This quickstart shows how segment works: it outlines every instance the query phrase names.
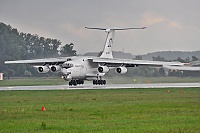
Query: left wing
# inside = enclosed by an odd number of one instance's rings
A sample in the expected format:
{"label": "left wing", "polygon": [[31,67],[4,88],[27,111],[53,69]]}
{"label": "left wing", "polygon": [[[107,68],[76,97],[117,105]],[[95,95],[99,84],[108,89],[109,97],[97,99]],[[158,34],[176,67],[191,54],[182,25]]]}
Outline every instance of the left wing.
{"label": "left wing", "polygon": [[164,66],[163,68],[174,70],[187,71],[200,71],[200,67],[194,66],[196,67],[190,66]]}
{"label": "left wing", "polygon": [[180,66],[184,65],[184,63],[176,62],[166,62],[156,61],[140,60],[134,60],[126,59],[110,58],[96,58],[91,61],[98,63],[102,65],[105,65],[109,67],[116,67],[123,66],[128,67],[143,66],[156,67],[171,66]]}

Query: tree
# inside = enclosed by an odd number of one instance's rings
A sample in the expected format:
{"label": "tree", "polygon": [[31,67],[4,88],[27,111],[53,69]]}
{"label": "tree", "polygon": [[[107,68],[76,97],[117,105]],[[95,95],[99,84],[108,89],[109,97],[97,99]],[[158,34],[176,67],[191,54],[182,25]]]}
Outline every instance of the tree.
{"label": "tree", "polygon": [[[18,36],[19,36],[19,31],[18,33],[17,29],[13,29],[12,27],[8,25],[8,26],[2,23],[0,23],[0,51],[1,49],[0,54],[0,71],[5,71],[9,69],[9,67],[4,65],[4,61],[7,60],[15,60],[20,59],[20,49],[19,45],[20,43],[19,39],[20,40]],[[17,67],[19,66],[17,66],[13,68],[18,69]],[[10,75],[9,72],[8,75]]]}
{"label": "tree", "polygon": [[198,61],[198,58],[196,56],[192,56],[192,61]]}
{"label": "tree", "polygon": [[165,61],[164,57],[156,56],[158,57],[152,57],[153,59],[153,61]]}
{"label": "tree", "polygon": [[68,44],[66,44],[60,48],[60,52],[61,56],[75,56],[76,54],[76,50],[73,50],[74,44],[72,43]]}
{"label": "tree", "polygon": [[179,57],[174,61],[178,61],[183,63],[187,62]]}
{"label": "tree", "polygon": [[135,60],[142,60],[142,56],[141,55],[137,55],[136,57],[135,55]]}
{"label": "tree", "polygon": [[[5,65],[4,62],[6,60],[15,60],[28,59],[32,59],[50,57],[55,57],[59,56],[58,52],[59,52],[58,48],[63,44],[59,41],[60,40],[48,38],[37,36],[39,35],[33,35],[29,33],[19,33],[17,29],[13,28],[9,25],[3,24],[5,23],[0,23],[0,50],[1,48],[0,55],[0,72],[5,72],[7,76],[23,76],[26,69],[29,73],[30,71],[32,75],[38,75],[38,73],[33,68],[28,65],[22,65],[24,64],[16,65],[17,64],[11,65]],[[76,55],[76,50],[73,50],[74,45],[72,42],[70,45],[66,44],[62,49],[61,53],[62,55],[66,54],[70,56],[75,55]],[[13,70],[15,74],[11,74],[6,70]]]}

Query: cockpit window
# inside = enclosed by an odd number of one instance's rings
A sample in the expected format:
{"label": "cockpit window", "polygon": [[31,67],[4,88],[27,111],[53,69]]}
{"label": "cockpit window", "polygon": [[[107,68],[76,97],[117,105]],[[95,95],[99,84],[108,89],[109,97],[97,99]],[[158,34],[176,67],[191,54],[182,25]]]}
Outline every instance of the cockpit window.
{"label": "cockpit window", "polygon": [[72,61],[72,59],[71,58],[67,58],[67,61]]}
{"label": "cockpit window", "polygon": [[71,63],[64,62],[66,63],[63,63],[62,67],[67,69],[68,68],[74,67],[75,66]]}

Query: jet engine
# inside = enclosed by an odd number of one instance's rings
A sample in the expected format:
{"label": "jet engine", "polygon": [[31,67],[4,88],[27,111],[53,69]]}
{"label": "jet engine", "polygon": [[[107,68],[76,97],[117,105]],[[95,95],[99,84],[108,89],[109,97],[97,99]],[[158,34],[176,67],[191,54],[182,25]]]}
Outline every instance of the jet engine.
{"label": "jet engine", "polygon": [[57,65],[54,65],[50,66],[51,73],[52,72],[57,72],[61,70],[61,66]]}
{"label": "jet engine", "polygon": [[121,74],[123,74],[127,72],[127,68],[125,67],[120,67],[116,68],[116,73]]}
{"label": "jet engine", "polygon": [[105,66],[100,66],[99,68],[98,66],[98,71],[101,73],[107,73],[109,71],[109,67]]}
{"label": "jet engine", "polygon": [[37,66],[37,71],[40,73],[47,73],[49,70],[50,69],[46,66],[39,66],[38,68]]}

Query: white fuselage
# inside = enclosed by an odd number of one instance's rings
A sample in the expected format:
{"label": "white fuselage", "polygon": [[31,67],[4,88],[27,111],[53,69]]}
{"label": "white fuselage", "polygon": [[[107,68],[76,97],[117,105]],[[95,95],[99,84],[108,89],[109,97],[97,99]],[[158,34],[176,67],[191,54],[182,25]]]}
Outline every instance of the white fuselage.
{"label": "white fuselage", "polygon": [[98,68],[99,64],[97,63],[92,62],[89,57],[83,56],[78,56],[76,57],[72,57],[72,60],[71,61],[67,61],[64,63],[68,63],[73,64],[72,67],[68,68],[62,68],[61,71],[63,74],[63,75],[67,76],[68,80],[74,79],[91,80],[99,76],[102,76],[106,73],[100,73],[98,72]]}

